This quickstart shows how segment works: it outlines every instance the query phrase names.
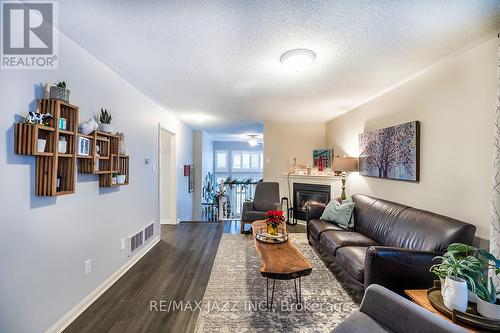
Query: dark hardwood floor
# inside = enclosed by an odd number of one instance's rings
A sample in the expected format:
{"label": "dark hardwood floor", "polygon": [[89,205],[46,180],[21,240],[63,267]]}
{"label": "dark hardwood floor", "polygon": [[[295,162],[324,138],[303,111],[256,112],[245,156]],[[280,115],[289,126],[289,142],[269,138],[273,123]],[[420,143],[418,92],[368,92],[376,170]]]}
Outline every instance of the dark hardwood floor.
{"label": "dark hardwood floor", "polygon": [[[211,223],[198,222],[180,223],[175,226],[161,225],[161,241],[72,323],[64,332],[192,332],[195,327],[199,311],[150,311],[150,301],[167,301],[173,300],[180,301],[202,301],[209,278],[222,233],[239,233],[240,227],[239,222]],[[305,232],[305,225],[288,226],[288,232]]]}

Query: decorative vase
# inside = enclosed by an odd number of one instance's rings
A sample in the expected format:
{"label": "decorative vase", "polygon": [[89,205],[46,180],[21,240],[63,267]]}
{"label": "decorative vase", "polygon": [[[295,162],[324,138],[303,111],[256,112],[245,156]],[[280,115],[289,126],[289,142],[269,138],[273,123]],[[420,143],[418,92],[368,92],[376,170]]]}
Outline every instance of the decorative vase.
{"label": "decorative vase", "polygon": [[101,123],[98,129],[102,132],[109,133],[113,133],[114,131],[114,130],[111,124],[107,124]]}
{"label": "decorative vase", "polygon": [[496,303],[490,303],[483,300],[479,297],[476,297],[477,306],[477,310],[482,316],[493,319],[500,320],[500,305]]}
{"label": "decorative vase", "polygon": [[58,153],[63,154],[65,154],[67,151],[67,141],[63,140],[60,140],[58,143]]}
{"label": "decorative vase", "polygon": [[97,123],[94,119],[91,118],[87,121],[83,122],[79,124],[79,132],[85,135],[87,135],[89,134],[98,128],[98,124]]}
{"label": "decorative vase", "polygon": [[276,236],[278,235],[278,230],[277,225],[272,226],[274,225],[271,223],[267,223],[267,232],[269,235]]}
{"label": "decorative vase", "polygon": [[65,88],[55,86],[51,86],[50,89],[50,94],[49,92],[50,99],[57,99],[69,102],[70,90]]}
{"label": "decorative vase", "polygon": [[467,284],[465,280],[461,278],[452,276],[448,276],[445,281],[444,287],[442,292],[443,296],[443,300],[446,307],[451,310],[457,310],[463,312],[467,311],[468,293]]}
{"label": "decorative vase", "polygon": [[116,176],[117,180],[117,183],[120,184],[124,184],[126,180],[126,175],[118,175]]}
{"label": "decorative vase", "polygon": [[45,152],[46,142],[46,140],[44,139],[38,139],[37,144],[37,152]]}

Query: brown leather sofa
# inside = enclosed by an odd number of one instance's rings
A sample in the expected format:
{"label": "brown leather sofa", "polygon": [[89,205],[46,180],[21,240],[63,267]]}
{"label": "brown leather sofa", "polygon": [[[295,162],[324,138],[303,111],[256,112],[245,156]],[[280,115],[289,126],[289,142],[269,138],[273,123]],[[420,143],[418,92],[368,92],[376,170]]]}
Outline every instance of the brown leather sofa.
{"label": "brown leather sofa", "polygon": [[310,244],[314,247],[328,267],[351,293],[357,301],[361,301],[365,289],[371,284],[376,283],[403,295],[404,289],[419,289],[432,287],[433,276],[429,271],[433,258],[445,252],[448,245],[457,242],[471,244],[473,240],[476,229],[473,225],[430,212],[413,208],[397,203],[357,194],[352,197],[355,204],[354,212],[355,224],[353,230],[345,230],[335,224],[319,219],[326,205],[311,204],[306,207],[307,235]]}

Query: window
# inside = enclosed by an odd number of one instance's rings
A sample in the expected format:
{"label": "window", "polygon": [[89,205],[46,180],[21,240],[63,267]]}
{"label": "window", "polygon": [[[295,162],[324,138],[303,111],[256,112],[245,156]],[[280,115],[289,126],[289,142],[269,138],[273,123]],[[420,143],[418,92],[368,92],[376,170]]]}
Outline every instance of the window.
{"label": "window", "polygon": [[232,151],[232,167],[233,171],[237,171],[239,172],[243,171],[256,172],[261,172],[263,169],[263,156],[262,152],[254,151]]}
{"label": "window", "polygon": [[227,171],[228,167],[227,158],[228,152],[226,151],[216,151],[215,154],[215,169],[218,171]]}
{"label": "window", "polygon": [[253,152],[251,155],[251,169],[258,169],[260,168],[260,164],[259,159],[260,157],[258,152]]}
{"label": "window", "polygon": [[242,169],[246,169],[244,170],[250,169],[250,153],[246,152],[242,153]]}
{"label": "window", "polygon": [[237,152],[233,152],[233,158],[232,169],[241,169],[241,153]]}

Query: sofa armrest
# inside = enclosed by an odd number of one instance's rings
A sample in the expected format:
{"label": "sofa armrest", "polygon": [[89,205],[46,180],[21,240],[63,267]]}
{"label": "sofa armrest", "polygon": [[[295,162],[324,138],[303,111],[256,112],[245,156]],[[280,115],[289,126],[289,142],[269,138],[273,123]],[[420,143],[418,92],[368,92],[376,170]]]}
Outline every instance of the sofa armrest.
{"label": "sofa armrest", "polygon": [[376,321],[382,324],[395,332],[438,332],[442,333],[449,332],[467,332],[464,329],[443,319],[431,312],[403,298],[383,287],[375,284],[372,284],[367,288],[359,311],[364,313]]}
{"label": "sofa armrest", "polygon": [[433,263],[433,257],[443,254],[439,252],[414,250],[402,248],[379,246],[372,246],[367,249],[365,260],[364,281],[365,290],[370,284],[378,284],[386,287],[402,295],[405,289],[422,289],[432,287],[434,276],[429,270]]}
{"label": "sofa armrest", "polygon": [[308,223],[313,219],[320,219],[321,216],[326,206],[327,205],[321,204],[315,204],[309,203],[307,204],[306,205],[306,222]]}

